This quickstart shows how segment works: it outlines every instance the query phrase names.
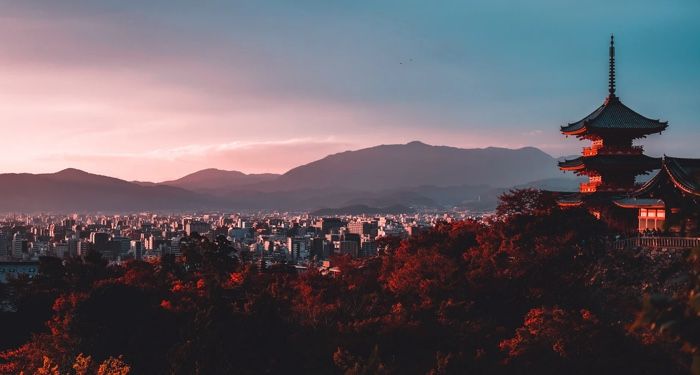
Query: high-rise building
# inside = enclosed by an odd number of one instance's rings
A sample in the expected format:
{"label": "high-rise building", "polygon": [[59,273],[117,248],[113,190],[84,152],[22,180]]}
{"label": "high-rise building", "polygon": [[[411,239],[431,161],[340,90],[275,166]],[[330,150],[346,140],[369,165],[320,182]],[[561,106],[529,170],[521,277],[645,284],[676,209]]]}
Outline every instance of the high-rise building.
{"label": "high-rise building", "polygon": [[368,257],[377,255],[377,251],[378,249],[376,241],[372,239],[363,239],[361,244],[360,255],[362,257]]}
{"label": "high-rise building", "polygon": [[94,249],[94,246],[92,242],[85,241],[83,240],[84,241],[79,241],[77,245],[77,252],[78,256],[86,256],[90,251]]}
{"label": "high-rise building", "polygon": [[63,258],[67,256],[69,253],[69,247],[67,243],[66,242],[62,242],[60,243],[56,243],[54,247],[54,255],[59,258]]}
{"label": "high-rise building", "polygon": [[180,256],[181,254],[181,240],[184,238],[181,236],[176,236],[171,238],[171,253],[175,255],[176,256]]}
{"label": "high-rise building", "polygon": [[6,258],[11,256],[10,251],[10,242],[8,237],[4,232],[0,232],[0,258]]}
{"label": "high-rise building", "polygon": [[367,221],[355,221],[348,223],[347,228],[348,228],[348,232],[356,234],[363,235],[377,236],[378,230],[378,226],[376,221],[369,222]]}
{"label": "high-rise building", "polygon": [[304,259],[308,259],[310,252],[309,239],[305,237],[289,237],[287,240],[287,247],[289,254],[290,259],[294,261],[298,261]]}
{"label": "high-rise building", "polygon": [[28,255],[28,242],[26,238],[20,233],[16,233],[13,235],[12,246],[12,257],[18,259],[23,258]]}
{"label": "high-rise building", "polygon": [[74,256],[78,255],[78,247],[79,241],[74,235],[73,237],[66,239],[68,255],[70,256]]}
{"label": "high-rise building", "polygon": [[339,254],[344,255],[349,255],[353,257],[359,257],[359,244],[357,241],[349,240],[340,240],[338,246],[338,250]]}
{"label": "high-rise building", "polygon": [[89,238],[90,241],[93,245],[93,249],[99,252],[104,252],[108,250],[108,243],[110,238],[110,234],[106,232],[91,232]]}
{"label": "high-rise building", "polygon": [[310,257],[314,257],[319,260],[327,259],[331,254],[331,249],[332,245],[329,241],[324,238],[316,237],[311,240],[311,246]]}
{"label": "high-rise building", "polygon": [[323,218],[319,220],[313,225],[317,228],[320,229],[323,234],[328,234],[336,230],[336,231],[345,226],[345,222],[338,218]]}
{"label": "high-rise building", "polygon": [[117,252],[116,256],[117,255],[122,255],[127,254],[130,250],[130,239],[127,237],[118,236],[114,236],[111,241],[115,243],[116,244],[112,246]]}
{"label": "high-rise building", "polygon": [[143,257],[143,242],[142,242],[138,240],[131,240],[130,243],[130,251],[136,260],[141,260]]}
{"label": "high-rise building", "polygon": [[191,221],[185,224],[185,231],[189,237],[195,232],[201,235],[205,235],[211,231],[211,225],[205,222],[199,221]]}

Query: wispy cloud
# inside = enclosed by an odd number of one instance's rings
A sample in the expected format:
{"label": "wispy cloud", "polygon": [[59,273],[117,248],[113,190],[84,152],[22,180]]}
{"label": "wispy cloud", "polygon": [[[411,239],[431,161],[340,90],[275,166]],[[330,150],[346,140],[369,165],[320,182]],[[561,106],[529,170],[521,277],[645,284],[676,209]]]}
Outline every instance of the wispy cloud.
{"label": "wispy cloud", "polygon": [[225,143],[213,144],[192,144],[170,148],[161,148],[140,152],[114,152],[87,154],[85,153],[59,154],[51,155],[52,158],[57,157],[62,157],[67,160],[80,160],[86,157],[109,158],[132,158],[136,159],[172,161],[181,160],[187,158],[206,158],[214,154],[234,152],[267,151],[279,148],[287,148],[299,149],[312,147],[323,148],[336,148],[349,146],[349,144],[336,141],[331,137],[325,139],[299,138],[284,140],[240,141],[233,141]]}
{"label": "wispy cloud", "polygon": [[48,155],[36,160],[45,167],[54,166],[54,171],[69,165],[79,165],[89,171],[96,171],[127,179],[166,180],[180,177],[186,173],[210,167],[231,170],[237,170],[249,173],[261,173],[265,172],[282,173],[292,168],[319,159],[329,154],[356,148],[352,144],[338,141],[331,137],[322,139],[306,138],[297,138],[284,140],[242,141],[233,141],[215,144],[192,144],[167,148],[160,148],[138,152],[70,152]]}
{"label": "wispy cloud", "polygon": [[524,132],[524,135],[529,136],[537,136],[542,134],[544,132],[540,129],[535,129],[533,130]]}

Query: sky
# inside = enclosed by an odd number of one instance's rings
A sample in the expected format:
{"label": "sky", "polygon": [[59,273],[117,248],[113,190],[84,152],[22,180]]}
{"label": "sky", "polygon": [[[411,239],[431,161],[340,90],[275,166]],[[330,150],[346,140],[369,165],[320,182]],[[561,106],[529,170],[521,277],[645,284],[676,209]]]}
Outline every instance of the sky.
{"label": "sky", "polygon": [[646,116],[670,122],[667,132],[642,140],[649,154],[700,157],[700,26],[698,0],[590,0],[492,0],[488,1],[446,0],[252,0],[206,1],[184,0],[127,1],[119,0],[0,0],[0,88],[1,172],[53,172],[69,167],[131,180],[164,181],[205,168],[278,173],[340,151],[419,140],[431,144],[469,148],[495,146],[512,148],[535,146],[554,156],[578,154],[584,144],[559,132],[560,125],[579,120],[601,104],[606,95],[609,34],[616,34],[617,93],[624,103]]}

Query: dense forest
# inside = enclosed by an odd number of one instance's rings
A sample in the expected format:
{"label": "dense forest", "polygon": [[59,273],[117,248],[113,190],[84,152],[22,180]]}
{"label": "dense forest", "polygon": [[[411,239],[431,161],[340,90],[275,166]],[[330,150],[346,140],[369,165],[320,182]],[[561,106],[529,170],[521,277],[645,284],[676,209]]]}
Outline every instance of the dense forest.
{"label": "dense forest", "polygon": [[497,216],[488,220],[445,223],[404,240],[385,237],[380,256],[362,259],[338,257],[331,260],[341,271],[329,276],[312,269],[302,274],[283,264],[264,269],[240,260],[230,243],[222,236],[213,241],[194,235],[184,242],[182,258],[165,257],[154,263],[134,261],[111,267],[97,254],[65,260],[42,258],[39,277],[18,279],[0,287],[3,311],[0,315],[0,373],[54,374],[460,374],[690,374],[700,362],[692,360],[700,342],[700,289],[697,284],[698,259],[694,252],[613,251],[609,245],[614,233],[582,209],[559,210],[547,193],[534,190],[518,190],[502,195]]}

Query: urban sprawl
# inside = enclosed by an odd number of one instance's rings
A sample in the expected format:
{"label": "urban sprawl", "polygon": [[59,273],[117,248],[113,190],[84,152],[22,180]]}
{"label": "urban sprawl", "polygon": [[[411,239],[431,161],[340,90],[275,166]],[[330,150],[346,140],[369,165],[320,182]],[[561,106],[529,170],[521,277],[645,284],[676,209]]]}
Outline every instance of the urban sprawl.
{"label": "urban sprawl", "polygon": [[146,213],[130,215],[14,215],[0,218],[0,283],[21,275],[31,277],[38,272],[39,258],[45,256],[62,258],[82,256],[95,251],[113,264],[133,259],[151,261],[166,255],[181,256],[181,244],[194,236],[202,236],[212,241],[223,236],[230,242],[235,250],[232,255],[244,262],[254,262],[264,267],[280,264],[292,265],[301,270],[310,267],[320,267],[333,271],[328,259],[334,255],[347,255],[353,257],[366,257],[376,255],[379,250],[378,239],[385,237],[405,237],[430,227],[441,221],[446,222],[468,218],[468,213],[453,213],[368,216],[316,217],[306,214],[297,215],[274,213],[247,215],[235,214],[159,215]]}

